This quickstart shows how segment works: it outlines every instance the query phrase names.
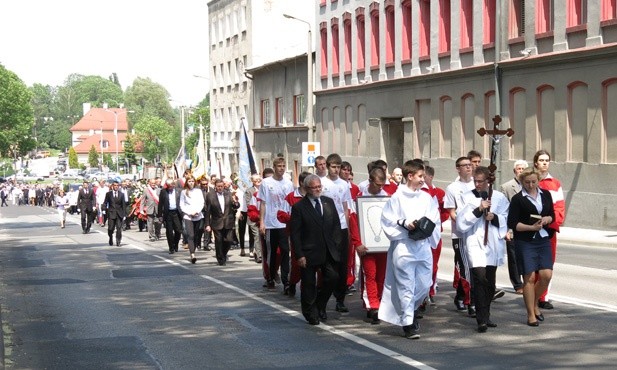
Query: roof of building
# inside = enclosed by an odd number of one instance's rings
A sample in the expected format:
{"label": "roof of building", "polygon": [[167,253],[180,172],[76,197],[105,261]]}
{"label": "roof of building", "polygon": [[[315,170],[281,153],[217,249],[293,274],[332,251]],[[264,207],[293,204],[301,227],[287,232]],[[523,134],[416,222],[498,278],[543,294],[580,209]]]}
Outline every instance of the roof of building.
{"label": "roof of building", "polygon": [[127,109],[123,108],[110,108],[106,109],[100,108],[92,108],[74,125],[70,129],[71,132],[76,131],[87,131],[93,129],[107,131],[113,131],[116,127],[116,117],[117,119],[117,126],[118,132],[127,131],[128,129],[127,114]]}
{"label": "roof of building", "polygon": [[[77,154],[84,154],[89,152],[91,147],[94,146],[98,152],[102,151],[100,143],[101,139],[101,134],[99,133],[87,137],[81,142],[73,147]],[[105,151],[103,152],[112,154],[116,153],[116,136],[111,132],[102,132],[102,139],[108,142],[108,146],[102,150]],[[119,153],[124,153],[123,143],[126,139],[127,134],[119,131],[117,139],[118,147],[117,149]]]}

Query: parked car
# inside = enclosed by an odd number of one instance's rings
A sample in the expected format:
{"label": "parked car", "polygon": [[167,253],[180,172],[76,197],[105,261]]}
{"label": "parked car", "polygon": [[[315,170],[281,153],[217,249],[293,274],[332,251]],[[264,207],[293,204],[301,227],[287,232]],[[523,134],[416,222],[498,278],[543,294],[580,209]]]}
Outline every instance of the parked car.
{"label": "parked car", "polygon": [[79,175],[77,171],[73,171],[70,169],[63,172],[65,173],[60,174],[57,178],[61,180],[80,181],[81,181],[85,180],[83,176]]}
{"label": "parked car", "polygon": [[99,181],[103,179],[107,179],[108,175],[104,172],[100,171],[95,173],[88,175],[90,176],[86,178],[90,181]]}

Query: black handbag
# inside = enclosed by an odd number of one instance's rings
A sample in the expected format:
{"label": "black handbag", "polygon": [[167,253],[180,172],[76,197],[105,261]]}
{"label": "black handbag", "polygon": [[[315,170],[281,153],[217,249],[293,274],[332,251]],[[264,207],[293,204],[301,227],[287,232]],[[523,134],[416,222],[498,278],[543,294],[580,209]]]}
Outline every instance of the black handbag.
{"label": "black handbag", "polygon": [[416,241],[425,239],[431,236],[433,232],[435,227],[435,223],[428,218],[424,216],[418,220],[414,221],[415,227],[414,229],[409,231],[408,234],[409,238]]}

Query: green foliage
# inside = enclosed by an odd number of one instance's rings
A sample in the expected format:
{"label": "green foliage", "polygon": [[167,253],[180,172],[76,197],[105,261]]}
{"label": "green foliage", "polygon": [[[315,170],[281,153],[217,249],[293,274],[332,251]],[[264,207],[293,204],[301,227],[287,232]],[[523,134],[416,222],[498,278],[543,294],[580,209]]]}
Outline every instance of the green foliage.
{"label": "green foliage", "polygon": [[115,163],[110,153],[104,153],[103,156],[103,161],[104,165],[110,168],[114,168],[115,170]]}
{"label": "green foliage", "polygon": [[74,148],[72,147],[69,148],[68,159],[68,167],[71,168],[78,168],[79,165],[78,160],[78,156]]}
{"label": "green foliage", "polygon": [[156,116],[171,124],[175,121],[175,115],[169,103],[170,96],[167,90],[161,85],[152,81],[151,79],[138,77],[134,80],[132,85],[127,88],[125,94],[125,105],[136,112],[131,117],[131,123],[140,121],[144,116]]}
{"label": "green foliage", "polygon": [[89,151],[88,156],[88,162],[91,168],[95,168],[98,167],[99,163],[99,156],[97,151],[94,145],[92,145]]}
{"label": "green foliage", "polygon": [[136,140],[135,136],[129,133],[128,135],[127,133],[126,139],[124,145],[124,157],[125,163],[128,159],[128,164],[131,165],[135,165],[137,164],[137,160],[135,152],[135,140]]}
{"label": "green foliage", "polygon": [[32,135],[33,119],[33,110],[30,102],[31,94],[23,82],[18,78],[16,74],[8,70],[0,63],[0,155],[13,157],[23,155],[35,147],[35,142]]}
{"label": "green foliage", "polygon": [[164,120],[158,117],[149,115],[145,115],[135,124],[134,128],[136,137],[143,147],[143,156],[149,161],[154,161],[157,155],[161,155],[165,153],[165,149],[171,144],[174,136],[172,127]]}

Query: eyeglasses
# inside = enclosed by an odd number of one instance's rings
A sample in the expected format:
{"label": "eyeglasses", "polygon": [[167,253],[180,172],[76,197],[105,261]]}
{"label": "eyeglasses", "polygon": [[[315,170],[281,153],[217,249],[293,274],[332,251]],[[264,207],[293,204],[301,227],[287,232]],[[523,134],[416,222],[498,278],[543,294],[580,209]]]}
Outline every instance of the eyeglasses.
{"label": "eyeglasses", "polygon": [[470,167],[473,165],[470,163],[466,163],[468,164],[461,164],[457,165],[458,168],[463,167]]}
{"label": "eyeglasses", "polygon": [[317,190],[322,188],[322,186],[320,185],[316,186],[309,186],[308,188],[313,190]]}

